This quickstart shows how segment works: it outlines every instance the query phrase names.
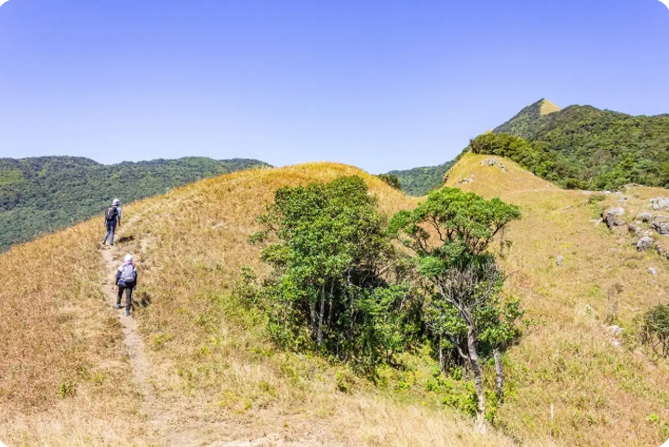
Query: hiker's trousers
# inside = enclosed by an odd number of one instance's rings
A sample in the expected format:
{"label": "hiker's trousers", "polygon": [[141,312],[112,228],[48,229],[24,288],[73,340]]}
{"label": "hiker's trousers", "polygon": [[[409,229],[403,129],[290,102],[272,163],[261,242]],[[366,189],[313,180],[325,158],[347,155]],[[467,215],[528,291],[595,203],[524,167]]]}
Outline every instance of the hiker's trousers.
{"label": "hiker's trousers", "polygon": [[128,286],[119,284],[118,286],[117,305],[118,306],[120,305],[124,290],[126,295],[126,309],[129,311],[132,305],[132,294],[134,287],[134,283],[132,286]]}
{"label": "hiker's trousers", "polygon": [[114,246],[114,239],[115,231],[117,224],[117,222],[115,218],[114,220],[108,221],[105,222],[107,232],[106,233],[102,241],[103,246],[105,244],[108,238],[109,238],[110,242],[110,245]]}

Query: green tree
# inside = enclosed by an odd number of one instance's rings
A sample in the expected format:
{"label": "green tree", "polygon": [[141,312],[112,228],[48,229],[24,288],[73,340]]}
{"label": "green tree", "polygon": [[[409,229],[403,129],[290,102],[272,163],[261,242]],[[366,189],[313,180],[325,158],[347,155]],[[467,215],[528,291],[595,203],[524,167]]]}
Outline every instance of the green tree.
{"label": "green tree", "polygon": [[402,187],[399,179],[397,175],[393,174],[380,174],[376,176],[390,186],[398,190],[402,190]]}
{"label": "green tree", "polygon": [[669,305],[657,305],[645,314],[642,329],[642,342],[651,348],[657,354],[665,358],[669,358]]}
{"label": "green tree", "polygon": [[[275,191],[275,201],[259,219],[265,229],[252,238],[259,242],[270,236],[278,241],[263,248],[262,259],[274,267],[274,282],[264,290],[270,332],[278,343],[293,349],[307,349],[311,347],[364,368],[371,369],[382,360],[391,361],[394,353],[402,349],[406,341],[403,336],[409,300],[408,289],[398,276],[393,249],[385,233],[385,217],[376,211],[376,199],[368,193],[368,187],[360,177],[345,177],[326,184],[318,183],[293,188],[285,187]],[[388,279],[395,275],[393,285]]]}
{"label": "green tree", "polygon": [[481,427],[484,428],[485,406],[481,352],[487,350],[494,354],[498,373],[498,387],[503,377],[501,361],[497,352],[505,347],[516,334],[514,322],[521,315],[516,304],[500,306],[498,296],[504,281],[504,277],[493,256],[487,253],[487,248],[497,233],[511,221],[520,217],[519,209],[498,199],[486,200],[473,193],[467,193],[455,188],[444,188],[429,194],[427,200],[412,211],[400,211],[390,220],[389,231],[414,252],[417,271],[431,286],[431,293],[424,312],[424,320],[444,365],[444,348],[453,351],[473,373],[478,404],[477,415]]}

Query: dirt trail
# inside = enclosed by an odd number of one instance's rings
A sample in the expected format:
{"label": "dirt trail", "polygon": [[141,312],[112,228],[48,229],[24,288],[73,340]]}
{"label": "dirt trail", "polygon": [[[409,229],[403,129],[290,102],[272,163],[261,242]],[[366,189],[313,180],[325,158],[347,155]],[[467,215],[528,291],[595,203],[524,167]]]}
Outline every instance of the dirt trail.
{"label": "dirt trail", "polygon": [[[253,428],[231,423],[200,420],[180,420],[179,412],[169,403],[161,399],[159,393],[152,382],[151,371],[151,363],[146,355],[144,343],[138,329],[138,322],[135,315],[125,316],[125,294],[121,301],[122,309],[114,309],[122,326],[123,340],[129,359],[132,375],[132,379],[137,391],[142,395],[142,413],[146,419],[148,440],[150,443],[165,447],[304,447],[330,445],[341,445],[337,443],[328,443],[309,437],[298,440],[288,440],[276,434],[254,434]],[[117,234],[115,247],[104,246],[100,251],[105,265],[105,279],[103,287],[106,302],[112,309],[116,305],[117,291],[115,284],[115,274],[126,252],[119,245],[122,235]],[[146,249],[144,241],[138,241],[142,252]],[[130,220],[124,225],[125,229],[134,220]]]}

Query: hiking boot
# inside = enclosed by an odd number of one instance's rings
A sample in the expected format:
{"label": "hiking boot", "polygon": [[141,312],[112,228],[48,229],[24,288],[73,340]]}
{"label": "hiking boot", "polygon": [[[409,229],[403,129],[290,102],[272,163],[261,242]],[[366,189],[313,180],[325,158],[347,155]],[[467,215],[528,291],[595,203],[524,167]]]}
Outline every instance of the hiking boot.
{"label": "hiking boot", "polygon": [[126,309],[126,316],[130,316],[130,309]]}
{"label": "hiking boot", "polygon": [[116,304],[115,307],[116,309],[120,309],[122,308],[121,304]]}

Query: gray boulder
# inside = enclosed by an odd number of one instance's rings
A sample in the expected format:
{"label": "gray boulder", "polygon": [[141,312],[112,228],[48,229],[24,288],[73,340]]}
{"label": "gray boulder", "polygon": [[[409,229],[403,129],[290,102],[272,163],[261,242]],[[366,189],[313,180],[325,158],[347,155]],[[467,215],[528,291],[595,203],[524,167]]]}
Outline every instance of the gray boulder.
{"label": "gray boulder", "polygon": [[557,266],[562,266],[564,259],[564,257],[560,255],[561,256],[557,256],[556,262]]}
{"label": "gray boulder", "polygon": [[625,213],[624,208],[620,207],[613,207],[608,209],[603,212],[602,217],[608,228],[619,227],[625,225],[625,221],[623,217]]}
{"label": "gray boulder", "polygon": [[669,234],[669,219],[665,217],[656,216],[651,223],[650,226],[656,231],[660,234]]}
{"label": "gray boulder", "polygon": [[663,197],[659,197],[661,198],[657,198],[651,199],[651,203],[654,210],[659,210],[663,209],[665,210],[669,210],[669,198]]}
{"label": "gray boulder", "polygon": [[658,273],[657,272],[656,268],[652,267],[649,267],[648,269],[648,273],[649,273],[653,276],[657,276]]}
{"label": "gray boulder", "polygon": [[642,236],[636,244],[637,250],[640,251],[645,251],[650,248],[654,245],[654,240],[652,237],[648,236]]}
{"label": "gray boulder", "polygon": [[654,217],[654,215],[652,213],[648,212],[640,212],[636,217],[636,219],[647,223],[652,221]]}
{"label": "gray boulder", "polygon": [[659,245],[657,245],[656,248],[657,251],[660,256],[669,259],[669,250],[667,250],[663,247]]}

